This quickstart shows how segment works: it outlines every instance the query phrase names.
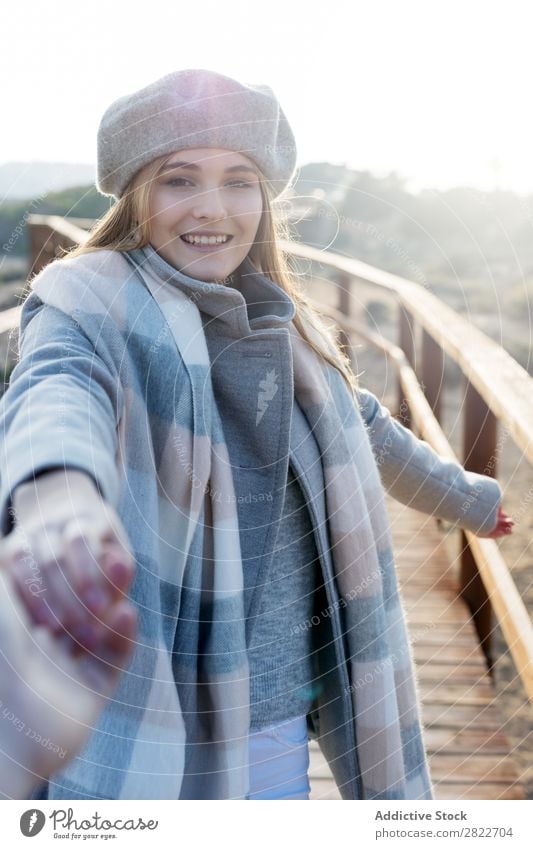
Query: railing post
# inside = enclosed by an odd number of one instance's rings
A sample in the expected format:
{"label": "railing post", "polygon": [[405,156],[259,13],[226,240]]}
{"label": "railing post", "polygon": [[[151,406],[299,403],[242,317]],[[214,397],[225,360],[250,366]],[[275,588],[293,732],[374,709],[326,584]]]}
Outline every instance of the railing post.
{"label": "railing post", "polygon": [[[341,272],[337,275],[336,280],[338,298],[337,309],[344,315],[349,317],[351,313],[350,294],[350,289],[351,279],[350,275]],[[338,337],[340,344],[345,348],[353,367],[352,344],[349,335],[341,328],[338,329]]]}
{"label": "railing post", "polygon": [[[399,345],[414,370],[416,359],[416,354],[414,320],[412,314],[407,311],[401,302],[398,307],[399,311],[398,319],[399,331]],[[407,401],[404,396],[401,383],[398,379],[398,412],[400,421],[406,428],[411,428],[412,422],[411,415]]]}
{"label": "railing post", "polygon": [[[495,454],[497,433],[497,418],[467,378],[464,411],[463,452],[464,466],[467,470],[493,477],[496,475],[496,458]],[[489,672],[493,669],[492,642],[493,613],[486,589],[468,545],[466,535],[461,532],[461,560],[459,586],[460,593],[470,609],[482,649],[485,655]]]}
{"label": "railing post", "polygon": [[54,234],[49,225],[32,223],[28,220],[27,225],[28,229],[29,251],[29,268],[28,277],[38,274],[47,264],[55,258],[55,251]]}
{"label": "railing post", "polygon": [[441,347],[426,330],[422,330],[422,339],[421,363],[423,390],[437,420],[441,422],[441,394],[444,375],[444,355]]}
{"label": "railing post", "polygon": [[52,216],[52,221],[47,221],[47,216],[35,215],[30,215],[27,220],[29,247],[29,259],[30,263],[28,277],[38,274],[44,267],[59,256],[62,256],[65,248],[71,248],[79,243],[76,237],[76,232],[84,232],[74,225],[70,227],[71,234],[57,230]]}
{"label": "railing post", "polygon": [[338,308],[340,312],[349,317],[351,311],[350,306],[350,283],[351,279],[349,275],[340,271],[336,277],[336,282],[338,298],[337,308]]}

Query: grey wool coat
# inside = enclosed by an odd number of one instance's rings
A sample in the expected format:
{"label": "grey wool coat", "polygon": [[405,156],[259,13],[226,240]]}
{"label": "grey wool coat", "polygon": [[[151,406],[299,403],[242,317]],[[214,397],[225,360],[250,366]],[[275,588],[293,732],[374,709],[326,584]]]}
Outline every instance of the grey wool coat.
{"label": "grey wool coat", "polygon": [[[84,470],[95,479],[105,499],[116,508],[130,539],[138,568],[132,595],[141,610],[139,644],[134,665],[124,674],[119,689],[81,755],[50,781],[49,798],[211,798],[207,778],[177,767],[169,770],[167,759],[175,741],[163,717],[177,711],[170,686],[156,725],[146,721],[152,690],[143,669],[161,678],[170,673],[161,656],[161,643],[175,650],[177,611],[187,609],[187,594],[171,579],[172,559],[165,545],[165,515],[157,483],[173,470],[168,468],[167,422],[179,415],[181,403],[176,384],[179,352],[169,339],[164,317],[141,278],[132,273],[123,291],[113,293],[113,263],[125,261],[111,252],[96,252],[50,264],[32,282],[33,291],[23,305],[19,338],[19,359],[0,405],[0,524],[3,535],[11,529],[10,499],[15,487],[43,468],[63,465]],[[331,563],[320,461],[304,420],[292,402],[290,371],[286,366],[290,351],[287,326],[296,313],[293,301],[265,276],[255,272],[246,259],[246,289],[206,285],[171,269],[173,284],[193,295],[204,317],[215,382],[218,368],[224,371],[226,395],[219,399],[227,442],[231,446],[236,493],[270,493],[272,498],[238,503],[244,557],[249,556],[250,569],[245,582],[246,627],[253,627],[253,614],[259,607],[261,582],[269,571],[269,532],[274,539],[282,508],[289,453],[308,505],[321,564],[323,581],[316,609],[332,611],[318,623],[317,677],[323,682],[320,695],[308,718],[310,736],[318,740],[344,799],[360,799],[356,742],[353,738],[353,714],[342,613]],[[397,501],[479,533],[494,528],[502,494],[496,480],[465,471],[461,466],[443,458],[394,419],[373,394],[360,388],[357,397],[385,490]],[[247,416],[258,414],[257,386],[246,379],[247,358],[266,358],[279,377],[280,389],[269,401],[277,426],[270,439],[248,439]],[[192,716],[197,697],[194,679],[197,635],[187,630],[180,655],[191,660],[172,672],[181,683],[180,702]]]}

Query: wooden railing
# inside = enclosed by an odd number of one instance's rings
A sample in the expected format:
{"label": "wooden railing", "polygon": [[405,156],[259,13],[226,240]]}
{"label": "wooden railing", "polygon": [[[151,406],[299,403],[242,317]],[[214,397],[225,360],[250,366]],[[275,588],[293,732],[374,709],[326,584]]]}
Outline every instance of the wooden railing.
{"label": "wooden railing", "polygon": [[87,237],[87,229],[94,223],[92,219],[71,218],[67,219],[62,216],[29,214],[27,219],[29,238],[30,276],[37,273],[52,260],[62,253],[61,249],[72,247],[85,241]]}
{"label": "wooden railing", "polygon": [[[321,303],[321,309],[335,319],[346,335],[359,337],[384,354],[398,374],[398,410],[408,410],[401,418],[406,426],[415,425],[419,434],[442,455],[459,461],[468,470],[495,477],[497,469],[497,445],[498,425],[503,425],[528,462],[533,461],[533,379],[507,352],[420,285],[353,259],[336,256],[305,246],[286,243],[284,249],[293,255],[333,269],[338,292],[336,309]],[[459,589],[470,609],[490,670],[493,664],[491,640],[494,610],[529,699],[533,701],[533,628],[530,618],[496,542],[478,537],[468,531],[462,531]],[[352,289],[362,282],[389,294],[397,308],[398,345],[392,344],[351,317]],[[445,384],[444,353],[460,367],[466,381],[465,392],[462,457],[456,456],[440,426],[442,393]],[[422,330],[421,351],[417,352],[415,327],[417,323]],[[415,362],[421,362],[422,387],[414,370]]]}
{"label": "wooden railing", "polygon": [[[403,425],[414,428],[440,455],[460,461],[466,469],[491,476],[496,476],[498,427],[504,427],[527,461],[533,462],[533,379],[507,352],[420,285],[358,261],[291,242],[281,246],[292,256],[327,268],[337,291],[337,306],[320,304],[320,310],[335,319],[347,344],[355,338],[361,339],[384,355],[397,373],[398,405]],[[533,702],[533,625],[507,566],[495,541],[477,537],[468,531],[463,531],[459,590],[470,608],[489,668],[492,664],[491,637],[495,613],[529,699]],[[35,273],[57,255],[57,249],[84,242],[88,233],[79,225],[88,226],[92,222],[49,216],[32,215],[27,219],[30,231],[31,272]],[[445,387],[444,355],[457,364],[465,378],[465,394],[462,457],[455,455],[440,425],[442,393]],[[392,299],[397,309],[398,340],[396,344],[373,332],[352,314],[355,290],[362,283]],[[19,307],[9,314],[10,327],[17,326]],[[417,351],[416,326],[421,329],[420,351]],[[421,382],[413,368],[419,361]]]}

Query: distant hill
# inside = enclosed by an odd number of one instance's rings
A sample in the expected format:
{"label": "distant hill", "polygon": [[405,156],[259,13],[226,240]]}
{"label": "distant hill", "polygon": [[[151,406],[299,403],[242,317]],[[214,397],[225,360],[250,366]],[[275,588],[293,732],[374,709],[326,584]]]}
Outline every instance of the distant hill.
{"label": "distant hill", "polygon": [[[508,297],[510,285],[533,277],[533,196],[522,196],[509,191],[483,191],[467,186],[458,186],[445,190],[425,189],[415,194],[407,190],[403,179],[394,172],[385,177],[378,177],[369,172],[348,170],[344,167],[323,162],[306,164],[300,169],[295,187],[296,205],[302,208],[304,215],[296,227],[303,242],[347,256],[352,256],[425,285],[446,287],[461,297],[463,287],[481,287],[483,300],[500,290]],[[492,303],[496,309],[509,304],[507,299],[503,304]]]}
{"label": "distant hill", "polygon": [[70,187],[93,183],[95,176],[95,166],[90,164],[32,161],[34,162],[10,162],[0,165],[0,199],[6,200],[35,199],[51,192],[57,192]]}

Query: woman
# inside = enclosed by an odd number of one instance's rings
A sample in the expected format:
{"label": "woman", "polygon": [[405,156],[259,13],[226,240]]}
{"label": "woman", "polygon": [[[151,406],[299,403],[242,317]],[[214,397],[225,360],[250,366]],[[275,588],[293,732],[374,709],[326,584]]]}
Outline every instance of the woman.
{"label": "woman", "polygon": [[[268,86],[248,86],[209,70],[176,71],[110,105],[101,122],[98,141],[98,188],[118,200],[80,248],[48,266],[34,279],[20,319],[21,357],[0,408],[5,432],[0,519],[7,533],[10,495],[29,488],[28,508],[16,521],[48,528],[46,488],[64,512],[55,522],[58,556],[63,556],[63,527],[81,520],[95,547],[116,537],[138,565],[131,595],[139,610],[139,639],[131,664],[82,754],[50,782],[48,798],[308,799],[308,734],[319,740],[343,798],[431,798],[410,652],[397,586],[381,481],[397,499],[481,534],[499,535],[510,530],[497,482],[446,461],[391,418],[373,395],[360,389],[334,337],[309,306],[277,243],[282,232],[273,203],[293,178],[296,159],[294,139],[284,113]],[[50,587],[45,613],[26,592],[28,610],[67,625],[81,643],[92,636],[83,605],[69,610],[65,587]],[[66,582],[79,581],[80,565],[65,557]]]}

